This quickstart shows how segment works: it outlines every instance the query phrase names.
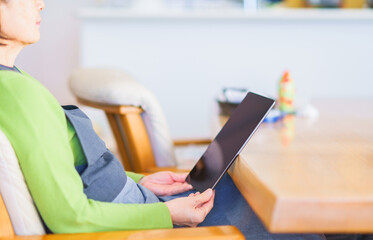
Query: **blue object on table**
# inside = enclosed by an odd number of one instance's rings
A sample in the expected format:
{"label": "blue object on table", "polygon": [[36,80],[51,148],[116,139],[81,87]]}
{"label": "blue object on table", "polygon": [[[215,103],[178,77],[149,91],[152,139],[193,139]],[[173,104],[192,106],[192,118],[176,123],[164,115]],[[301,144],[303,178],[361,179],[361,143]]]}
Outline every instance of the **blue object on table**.
{"label": "blue object on table", "polygon": [[282,119],[286,114],[276,109],[275,109],[271,111],[264,120],[263,122],[270,123],[274,123]]}

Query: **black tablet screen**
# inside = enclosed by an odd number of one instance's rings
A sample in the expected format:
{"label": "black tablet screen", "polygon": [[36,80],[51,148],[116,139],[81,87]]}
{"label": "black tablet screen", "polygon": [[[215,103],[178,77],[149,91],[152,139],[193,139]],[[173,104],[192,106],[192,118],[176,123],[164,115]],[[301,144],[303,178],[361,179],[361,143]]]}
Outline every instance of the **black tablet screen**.
{"label": "black tablet screen", "polygon": [[274,105],[275,101],[257,94],[250,92],[232,113],[229,119],[213,141],[208,147],[206,151],[199,160],[189,174],[186,180],[189,183],[198,191],[202,192],[209,188],[214,188],[221,178],[231,165],[270,110]]}

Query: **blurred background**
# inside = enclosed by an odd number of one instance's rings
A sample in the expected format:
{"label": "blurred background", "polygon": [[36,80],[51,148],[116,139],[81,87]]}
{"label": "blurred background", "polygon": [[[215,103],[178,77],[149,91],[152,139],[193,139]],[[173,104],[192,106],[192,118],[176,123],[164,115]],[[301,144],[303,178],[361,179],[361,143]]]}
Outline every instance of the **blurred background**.
{"label": "blurred background", "polygon": [[278,83],[284,71],[288,70],[292,76],[296,90],[294,103],[300,108],[311,103],[316,99],[373,99],[373,70],[372,66],[373,40],[373,21],[372,0],[267,0],[260,1],[246,0],[54,0],[45,0],[46,7],[42,14],[42,37],[40,42],[25,49],[17,61],[17,66],[28,72],[43,83],[57,98],[61,104],[75,104],[75,100],[68,88],[67,81],[73,70],[83,67],[106,67],[123,69],[152,91],[160,101],[174,137],[211,137],[211,118],[216,108],[216,98],[224,87],[244,88],[277,98]]}

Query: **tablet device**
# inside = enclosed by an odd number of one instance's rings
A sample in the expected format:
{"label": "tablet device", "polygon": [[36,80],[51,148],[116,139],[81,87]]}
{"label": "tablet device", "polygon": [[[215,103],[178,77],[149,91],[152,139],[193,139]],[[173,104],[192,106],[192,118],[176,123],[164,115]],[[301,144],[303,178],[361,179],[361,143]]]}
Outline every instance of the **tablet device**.
{"label": "tablet device", "polygon": [[235,160],[239,154],[253,135],[266,116],[275,104],[275,100],[250,92],[249,92],[241,103],[235,109],[226,123],[216,137],[212,142],[186,178],[186,182],[192,185],[197,191],[202,192],[209,188],[214,189],[220,180]]}

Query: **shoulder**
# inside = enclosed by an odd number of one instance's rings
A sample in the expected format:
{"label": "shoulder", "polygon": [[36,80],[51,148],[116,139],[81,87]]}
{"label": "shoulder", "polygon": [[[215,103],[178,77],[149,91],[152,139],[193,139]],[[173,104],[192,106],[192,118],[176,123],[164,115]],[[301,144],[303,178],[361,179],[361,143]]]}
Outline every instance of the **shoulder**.
{"label": "shoulder", "polygon": [[33,78],[29,75],[24,73],[21,74],[16,72],[8,71],[0,71],[0,99],[4,100],[7,104],[11,104],[13,102],[10,100],[15,100],[19,101],[22,100],[24,104],[31,103],[39,103],[46,100],[51,101],[58,104],[57,102],[48,90],[39,82]]}
{"label": "shoulder", "polygon": [[21,90],[27,87],[40,87],[38,86],[38,82],[29,75],[27,74],[23,74],[11,71],[1,70],[0,71],[0,86],[2,91],[7,90],[13,88],[21,88],[18,90]]}
{"label": "shoulder", "polygon": [[64,117],[64,114],[58,102],[50,92],[40,83],[35,79],[28,75],[9,71],[0,71],[0,113],[6,113],[6,115],[12,115],[23,118],[38,115],[56,115],[60,118]]}
{"label": "shoulder", "polygon": [[5,97],[10,97],[7,95],[17,96],[15,95],[23,96],[24,94],[21,95],[20,93],[32,93],[37,90],[38,90],[39,86],[37,86],[36,81],[30,77],[16,72],[0,70],[0,90],[2,97],[7,96]]}

